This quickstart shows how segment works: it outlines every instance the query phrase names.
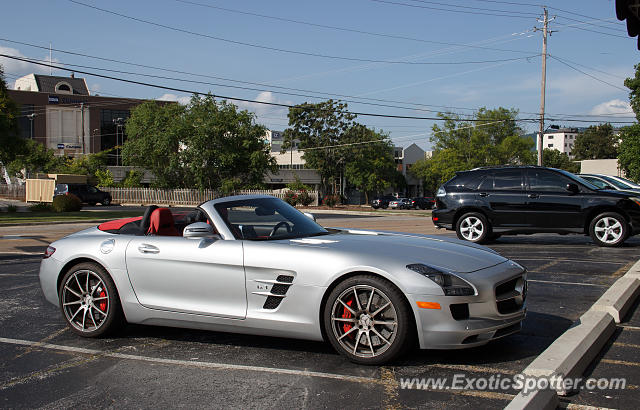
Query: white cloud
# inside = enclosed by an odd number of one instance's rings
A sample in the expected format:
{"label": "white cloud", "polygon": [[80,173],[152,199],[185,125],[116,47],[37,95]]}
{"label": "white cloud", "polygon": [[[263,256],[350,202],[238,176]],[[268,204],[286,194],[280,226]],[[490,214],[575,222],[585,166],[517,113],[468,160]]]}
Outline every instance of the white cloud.
{"label": "white cloud", "polygon": [[598,104],[591,109],[590,114],[595,115],[606,115],[610,114],[619,115],[626,115],[633,114],[633,111],[629,103],[629,102],[618,99],[615,99]]}
{"label": "white cloud", "polygon": [[[262,104],[242,101],[232,101],[241,109],[245,109],[256,114],[259,123],[272,123],[272,118],[281,118],[286,122],[286,116],[288,112],[288,108],[266,104]],[[253,99],[256,101],[292,105],[293,103],[287,100],[282,100],[276,97],[272,92],[265,91],[260,93]],[[261,120],[261,117],[269,117],[264,119]]]}
{"label": "white cloud", "polygon": [[[20,77],[28,74],[35,73],[49,74],[50,68],[18,60],[11,59],[4,57],[0,57],[0,65],[2,65],[4,72],[13,76]],[[19,50],[12,48],[0,46],[0,53],[18,57],[27,58]],[[40,60],[49,62],[49,55],[40,58]],[[62,65],[54,58],[52,62],[59,65]]]}
{"label": "white cloud", "polygon": [[190,102],[191,98],[192,97],[184,96],[178,96],[174,94],[167,93],[156,99],[159,101],[173,101],[177,102],[182,105],[186,105]]}

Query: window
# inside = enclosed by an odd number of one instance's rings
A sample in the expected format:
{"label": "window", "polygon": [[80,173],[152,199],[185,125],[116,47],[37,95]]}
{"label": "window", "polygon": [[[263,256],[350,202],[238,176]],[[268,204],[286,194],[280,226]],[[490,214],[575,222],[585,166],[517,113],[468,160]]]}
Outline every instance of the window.
{"label": "window", "polygon": [[551,143],[547,145],[549,146],[547,147],[552,148],[553,147],[553,143]]}
{"label": "window", "polygon": [[529,189],[533,191],[542,191],[565,192],[567,184],[571,182],[562,176],[554,172],[543,170],[528,170],[529,185]]}
{"label": "window", "polygon": [[483,179],[487,176],[487,172],[463,172],[465,173],[460,173],[447,185],[455,186],[459,188],[465,188],[471,190],[476,190]]}
{"label": "window", "polygon": [[555,137],[553,135],[549,135],[548,138],[548,139],[552,139]]}
{"label": "window", "polygon": [[66,82],[60,82],[56,84],[55,89],[56,93],[65,94],[72,94],[73,90],[70,84]]}
{"label": "window", "polygon": [[522,190],[522,171],[519,169],[506,169],[504,170],[496,170],[494,174],[494,190]]}

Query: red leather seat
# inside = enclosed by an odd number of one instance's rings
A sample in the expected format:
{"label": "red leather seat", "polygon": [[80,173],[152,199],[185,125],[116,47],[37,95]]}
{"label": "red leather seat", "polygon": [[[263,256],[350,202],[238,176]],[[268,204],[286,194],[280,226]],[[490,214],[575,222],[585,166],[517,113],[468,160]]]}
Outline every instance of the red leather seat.
{"label": "red leather seat", "polygon": [[150,219],[150,225],[147,234],[153,235],[164,236],[180,236],[179,232],[176,228],[174,224],[174,220],[171,211],[167,208],[157,208],[152,212]]}

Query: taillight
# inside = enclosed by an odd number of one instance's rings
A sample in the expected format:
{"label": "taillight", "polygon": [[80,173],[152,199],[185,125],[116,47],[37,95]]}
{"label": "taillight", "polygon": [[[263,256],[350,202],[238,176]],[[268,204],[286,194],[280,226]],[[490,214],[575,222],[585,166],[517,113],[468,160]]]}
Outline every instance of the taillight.
{"label": "taillight", "polygon": [[44,252],[43,257],[43,259],[46,259],[53,255],[53,254],[56,250],[54,247],[50,246],[48,246]]}

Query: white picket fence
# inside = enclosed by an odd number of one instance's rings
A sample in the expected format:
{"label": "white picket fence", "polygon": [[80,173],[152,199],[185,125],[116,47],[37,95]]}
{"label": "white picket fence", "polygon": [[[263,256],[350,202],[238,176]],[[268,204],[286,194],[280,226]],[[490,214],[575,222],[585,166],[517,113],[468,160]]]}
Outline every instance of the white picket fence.
{"label": "white picket fence", "polygon": [[[151,204],[181,206],[195,206],[212,199],[218,198],[225,195],[213,190],[175,189],[135,188],[117,188],[105,187],[100,189],[111,194],[113,203],[124,204],[134,204],[147,205]],[[282,190],[244,190],[235,192],[234,195],[239,195],[260,194],[269,195],[284,199],[287,189]],[[318,195],[317,191],[309,191],[309,194],[314,200],[311,205],[318,205]]]}

